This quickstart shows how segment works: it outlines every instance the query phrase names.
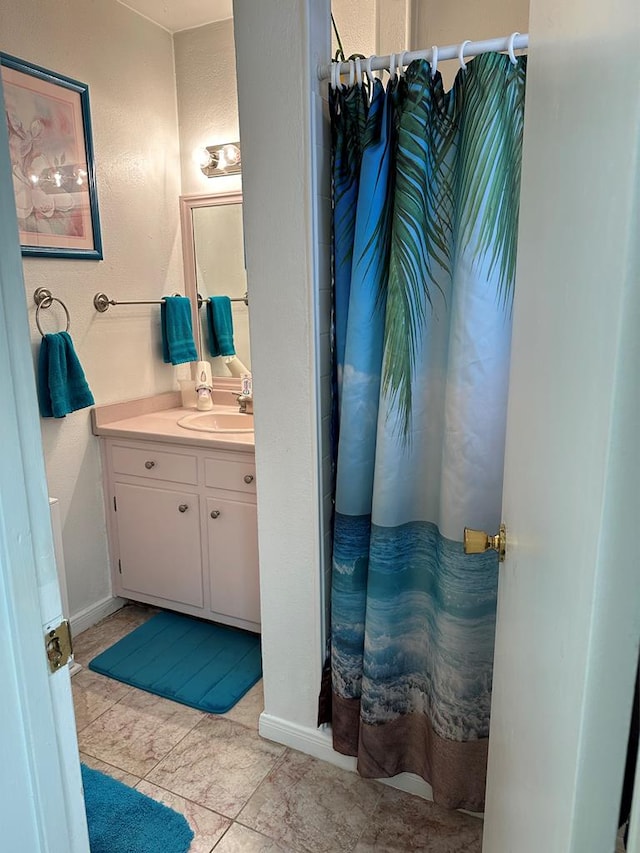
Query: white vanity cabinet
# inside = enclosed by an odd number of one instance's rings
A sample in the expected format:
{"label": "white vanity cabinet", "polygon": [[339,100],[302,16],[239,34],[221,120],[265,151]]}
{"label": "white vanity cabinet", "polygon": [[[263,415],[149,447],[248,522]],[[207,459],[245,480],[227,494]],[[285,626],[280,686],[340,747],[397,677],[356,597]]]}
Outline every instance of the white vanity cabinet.
{"label": "white vanity cabinet", "polygon": [[120,596],[254,631],[260,630],[259,587],[254,451],[211,450],[193,446],[114,438],[102,438],[106,499],[114,593]]}
{"label": "white vanity cabinet", "polygon": [[220,612],[231,614],[249,622],[260,622],[258,562],[257,524],[255,497],[255,467],[253,458],[250,467],[244,462],[209,457],[204,460],[204,474],[206,493],[205,515],[207,526],[208,560],[207,571],[210,588],[210,598]]}

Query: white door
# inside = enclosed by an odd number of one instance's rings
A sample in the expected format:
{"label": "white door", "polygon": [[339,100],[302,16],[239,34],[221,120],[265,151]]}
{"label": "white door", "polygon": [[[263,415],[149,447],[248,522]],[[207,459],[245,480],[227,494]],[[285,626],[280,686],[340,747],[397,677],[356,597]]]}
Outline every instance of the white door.
{"label": "white door", "polygon": [[[68,666],[50,675],[45,654],[44,630],[61,619],[62,611],[56,571],[32,363],[5,122],[0,121],[0,629],[0,828],[2,849],[40,853],[85,853],[89,852]],[[0,86],[0,116],[5,117]]]}
{"label": "white door", "polygon": [[564,5],[556,0],[532,0],[519,241],[502,520],[507,524],[507,559],[501,568],[483,853],[611,853],[613,849],[640,632],[640,559],[635,541],[640,523],[640,351],[639,177],[637,160],[640,138],[640,8],[636,0],[605,4],[589,0]]}

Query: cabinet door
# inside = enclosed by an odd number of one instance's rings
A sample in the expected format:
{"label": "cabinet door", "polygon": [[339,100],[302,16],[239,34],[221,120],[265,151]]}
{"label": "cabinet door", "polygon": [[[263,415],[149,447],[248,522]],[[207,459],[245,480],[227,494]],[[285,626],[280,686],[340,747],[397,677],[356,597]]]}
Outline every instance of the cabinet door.
{"label": "cabinet door", "polygon": [[124,589],[199,607],[203,607],[203,593],[199,499],[197,495],[159,488],[117,483],[115,488],[120,567],[122,584]]}
{"label": "cabinet door", "polygon": [[207,498],[208,547],[211,599],[211,611],[256,623],[260,623],[259,578],[257,532],[257,514],[256,505],[226,498]]}

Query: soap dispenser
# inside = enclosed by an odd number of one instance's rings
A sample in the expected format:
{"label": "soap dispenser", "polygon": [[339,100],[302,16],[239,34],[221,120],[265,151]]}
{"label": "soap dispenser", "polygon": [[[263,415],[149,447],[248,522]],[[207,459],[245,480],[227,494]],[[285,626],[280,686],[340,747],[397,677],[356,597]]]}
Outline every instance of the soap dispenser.
{"label": "soap dispenser", "polygon": [[196,380],[196,384],[195,388],[197,396],[197,409],[203,411],[213,408],[212,393],[212,382],[211,367],[208,361],[199,361],[197,367]]}

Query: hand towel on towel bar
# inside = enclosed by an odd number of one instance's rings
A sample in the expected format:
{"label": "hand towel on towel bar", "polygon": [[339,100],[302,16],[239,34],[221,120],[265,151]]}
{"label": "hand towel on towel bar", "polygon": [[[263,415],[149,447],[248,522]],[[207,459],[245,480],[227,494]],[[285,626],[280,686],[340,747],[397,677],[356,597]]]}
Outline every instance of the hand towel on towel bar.
{"label": "hand towel on towel bar", "polygon": [[43,336],[40,348],[38,366],[38,392],[40,413],[42,417],[53,417],[60,418],[71,412],[94,404],[94,399],[87,382],[70,337],[66,331]]}
{"label": "hand towel on towel bar", "polygon": [[211,356],[235,356],[235,350],[233,336],[233,327],[230,298],[226,296],[213,296],[208,299],[206,308],[209,334],[209,347]]}
{"label": "hand towel on towel bar", "polygon": [[180,296],[164,296],[161,305],[161,319],[163,358],[164,362],[175,365],[198,360],[198,357],[194,341],[191,318],[191,303],[188,297]]}

